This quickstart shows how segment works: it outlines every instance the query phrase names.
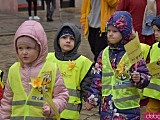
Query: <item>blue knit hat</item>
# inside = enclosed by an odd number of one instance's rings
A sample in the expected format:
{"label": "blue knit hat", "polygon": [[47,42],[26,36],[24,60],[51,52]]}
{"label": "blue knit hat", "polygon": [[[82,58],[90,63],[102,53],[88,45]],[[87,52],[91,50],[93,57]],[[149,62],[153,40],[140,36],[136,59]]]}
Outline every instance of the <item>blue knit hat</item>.
{"label": "blue knit hat", "polygon": [[62,28],[62,29],[59,35],[59,39],[62,37],[67,35],[72,36],[75,40],[75,36],[74,33],[70,27],[66,27]]}
{"label": "blue knit hat", "polygon": [[152,24],[153,27],[153,25],[157,26],[160,30],[160,14],[156,16],[153,20],[151,24]]}
{"label": "blue knit hat", "polygon": [[131,14],[125,11],[115,11],[117,12],[113,13],[107,23],[106,30],[107,30],[109,25],[112,25],[118,29],[118,30],[121,34],[124,41],[124,43],[126,43],[130,41],[130,39],[129,39],[132,33],[132,19]]}

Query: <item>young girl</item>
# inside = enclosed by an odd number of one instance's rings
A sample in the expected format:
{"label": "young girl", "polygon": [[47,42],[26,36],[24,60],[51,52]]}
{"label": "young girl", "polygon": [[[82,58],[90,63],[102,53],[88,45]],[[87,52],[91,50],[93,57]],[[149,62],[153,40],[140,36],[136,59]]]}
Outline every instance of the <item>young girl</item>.
{"label": "young girl", "polygon": [[[150,83],[144,90],[144,94],[143,92],[144,96],[145,96],[149,97],[149,101],[146,108],[146,112],[153,113],[160,113],[160,88],[159,90],[160,86],[160,83],[159,78],[152,78]],[[153,21],[152,20],[152,25],[154,32],[155,38],[157,42],[154,44],[152,46],[150,53],[150,63],[157,61],[159,61],[160,59],[159,50],[160,52],[160,15],[158,15],[158,17],[157,15]]]}
{"label": "young girl", "polygon": [[[68,99],[68,91],[65,86],[61,75],[57,67],[54,63],[46,62],[46,58],[48,51],[47,38],[44,30],[40,23],[32,20],[28,20],[23,23],[18,29],[15,34],[14,41],[14,45],[19,61],[14,63],[9,69],[8,78],[5,88],[3,97],[1,101],[0,115],[2,120],[16,119],[27,120],[25,119],[39,120],[52,119],[55,114],[54,108],[48,103],[45,101],[46,99],[51,101],[51,103],[53,102],[56,107],[58,112],[62,112],[62,111],[66,106]],[[50,97],[46,98],[45,99],[44,92]]]}
{"label": "young girl", "polygon": [[94,72],[93,78],[93,82],[88,93],[88,100],[86,103],[86,108],[90,110],[91,109],[96,106],[100,105],[101,106],[100,111],[100,119],[103,120],[139,120],[140,118],[140,111],[139,106],[140,96],[138,90],[138,88],[142,88],[146,87],[149,83],[149,78],[150,78],[148,70],[145,63],[143,59],[132,65],[130,62],[125,50],[124,45],[128,42],[130,41],[132,33],[132,20],[131,16],[128,12],[122,11],[117,11],[112,15],[107,23],[107,28],[106,26],[108,42],[109,46],[104,49],[99,55],[97,62],[95,65],[95,71],[97,71],[97,69],[102,72]]}

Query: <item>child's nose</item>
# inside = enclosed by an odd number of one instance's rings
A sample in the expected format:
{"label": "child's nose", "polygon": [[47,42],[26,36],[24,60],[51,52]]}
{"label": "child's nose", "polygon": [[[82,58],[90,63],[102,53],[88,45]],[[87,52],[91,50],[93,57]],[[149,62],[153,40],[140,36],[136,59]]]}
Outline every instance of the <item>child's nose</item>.
{"label": "child's nose", "polygon": [[72,40],[69,38],[67,38],[67,42],[70,42]]}
{"label": "child's nose", "polygon": [[28,53],[28,50],[27,49],[23,49],[22,53],[24,54]]}

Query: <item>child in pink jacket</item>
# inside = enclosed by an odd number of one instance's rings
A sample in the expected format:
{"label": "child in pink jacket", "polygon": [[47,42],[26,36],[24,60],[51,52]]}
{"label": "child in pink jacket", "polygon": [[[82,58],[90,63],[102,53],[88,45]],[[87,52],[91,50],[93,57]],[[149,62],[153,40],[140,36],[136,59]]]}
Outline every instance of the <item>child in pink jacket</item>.
{"label": "child in pink jacket", "polygon": [[1,116],[0,120],[20,119],[27,120],[25,119],[47,120],[45,119],[53,120],[54,116],[58,118],[58,113],[62,112],[65,108],[68,101],[68,91],[65,86],[61,75],[58,68],[57,68],[56,64],[46,61],[46,58],[48,51],[47,39],[45,31],[40,23],[32,20],[28,20],[21,24],[21,25],[16,32],[14,38],[14,45],[15,49],[19,62],[15,62],[9,69],[7,83],[6,83],[3,97],[1,101],[0,116]]}

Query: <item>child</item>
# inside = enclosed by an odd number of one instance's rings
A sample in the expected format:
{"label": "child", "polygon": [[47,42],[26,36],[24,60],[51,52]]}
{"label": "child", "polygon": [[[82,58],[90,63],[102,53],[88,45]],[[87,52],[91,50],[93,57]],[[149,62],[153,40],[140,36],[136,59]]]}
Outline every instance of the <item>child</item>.
{"label": "child", "polygon": [[4,71],[0,70],[0,101],[2,99],[4,90],[2,89],[4,89],[4,85],[2,80],[3,76],[3,72]]}
{"label": "child", "polygon": [[96,63],[95,70],[100,69],[101,73],[95,72],[94,71],[93,81],[91,85],[90,90],[88,93],[88,100],[86,103],[86,108],[89,110],[96,106],[100,105],[101,106],[100,111],[100,119],[103,120],[139,120],[140,118],[140,112],[139,105],[140,97],[139,93],[138,88],[142,88],[146,87],[149,83],[149,73],[145,63],[143,59],[139,61],[135,64],[131,64],[124,48],[124,46],[128,41],[129,43],[132,33],[132,20],[131,16],[128,12],[124,11],[117,11],[112,15],[107,23],[107,28],[106,26],[108,42],[109,46],[107,47],[100,53]]}
{"label": "child", "polygon": [[[150,83],[144,90],[144,94],[143,92],[144,96],[145,96],[149,97],[149,101],[146,108],[146,112],[150,112],[155,113],[155,112],[160,113],[160,86],[159,78],[152,78]],[[157,61],[159,61],[160,59],[159,51],[160,49],[160,15],[158,15],[158,17],[157,15],[153,21],[152,20],[152,25],[154,32],[155,38],[157,42],[154,44],[152,46],[150,53],[150,63]]]}
{"label": "child", "polygon": [[79,119],[79,115],[82,105],[82,97],[83,97],[85,101],[86,94],[90,86],[92,78],[91,75],[91,69],[92,63],[89,59],[82,55],[78,53],[77,52],[78,49],[81,42],[81,36],[80,31],[76,25],[71,23],[64,23],[59,30],[56,35],[54,41],[54,45],[55,53],[50,53],[47,58],[49,61],[56,62],[64,79],[65,84],[69,91],[69,100],[66,108],[61,114],[61,120],[64,119]]}
{"label": "child", "polygon": [[54,103],[58,111],[59,112],[63,112],[62,111],[66,106],[69,97],[68,92],[64,84],[63,79],[56,65],[56,64],[46,61],[46,57],[48,52],[47,39],[45,32],[43,28],[39,22],[28,20],[21,24],[21,25],[15,33],[14,42],[15,49],[19,60],[20,61],[15,63],[9,68],[8,79],[5,88],[3,97],[1,101],[0,115],[3,120],[10,119],[30,119],[43,120],[47,119],[54,120],[52,119],[55,114],[55,112],[46,101],[44,101],[45,97],[43,97],[44,90],[50,98],[49,100]]}

